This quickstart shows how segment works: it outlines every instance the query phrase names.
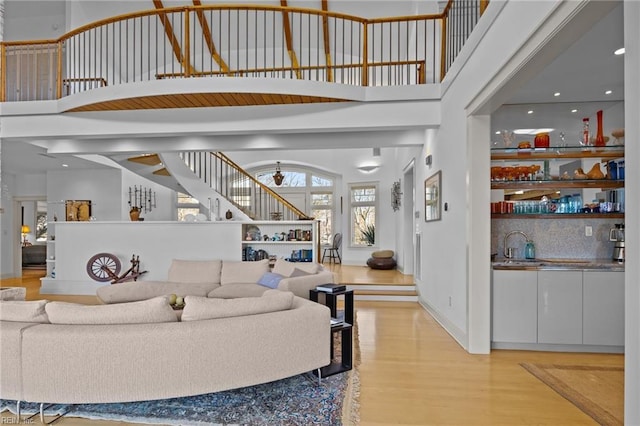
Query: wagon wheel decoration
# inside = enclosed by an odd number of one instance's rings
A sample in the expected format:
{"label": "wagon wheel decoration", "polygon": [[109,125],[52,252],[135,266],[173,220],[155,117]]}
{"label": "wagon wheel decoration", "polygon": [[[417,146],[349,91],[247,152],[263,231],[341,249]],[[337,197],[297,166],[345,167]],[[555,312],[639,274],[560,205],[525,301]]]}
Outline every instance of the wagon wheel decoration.
{"label": "wagon wheel decoration", "polygon": [[118,275],[121,269],[121,264],[119,260],[115,255],[108,253],[98,253],[90,258],[86,267],[88,275],[93,279],[100,282],[106,282],[118,277]]}

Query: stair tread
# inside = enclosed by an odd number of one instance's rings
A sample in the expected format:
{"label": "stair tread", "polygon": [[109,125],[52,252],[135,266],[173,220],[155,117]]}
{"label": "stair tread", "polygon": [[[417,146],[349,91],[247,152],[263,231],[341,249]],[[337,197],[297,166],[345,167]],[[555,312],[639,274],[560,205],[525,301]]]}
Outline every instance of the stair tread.
{"label": "stair tread", "polygon": [[377,295],[400,296],[417,296],[417,291],[399,290],[363,290],[355,289],[354,292],[355,295]]}

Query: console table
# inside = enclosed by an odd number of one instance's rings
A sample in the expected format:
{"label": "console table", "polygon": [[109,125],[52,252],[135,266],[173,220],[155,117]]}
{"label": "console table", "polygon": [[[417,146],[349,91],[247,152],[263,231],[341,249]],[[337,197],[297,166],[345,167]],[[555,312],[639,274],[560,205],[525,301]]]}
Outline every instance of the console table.
{"label": "console table", "polygon": [[[344,323],[331,327],[331,361],[329,365],[321,368],[319,373],[321,377],[325,377],[351,370],[353,365],[352,354],[354,314],[353,301],[354,299],[353,290],[346,290],[332,293],[328,293],[312,289],[310,292],[310,300],[319,303],[319,293],[324,295],[324,303],[330,310],[332,319],[337,317],[337,303],[340,297],[344,297]],[[333,362],[334,348],[334,343],[333,341],[334,333],[341,333],[341,358],[339,362]]]}

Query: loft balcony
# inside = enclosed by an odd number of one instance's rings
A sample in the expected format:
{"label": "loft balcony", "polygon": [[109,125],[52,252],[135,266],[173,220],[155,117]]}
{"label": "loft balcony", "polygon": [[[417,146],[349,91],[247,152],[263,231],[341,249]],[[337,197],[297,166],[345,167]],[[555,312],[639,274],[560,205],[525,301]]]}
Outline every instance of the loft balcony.
{"label": "loft balcony", "polygon": [[438,14],[367,19],[326,10],[264,5],[199,5],[147,10],[114,17],[89,24],[68,33],[56,40],[8,42],[0,43],[0,102],[44,101],[59,100],[59,112],[208,107],[341,102],[366,100],[362,88],[436,85],[443,79],[478,19],[487,1],[450,0]]}

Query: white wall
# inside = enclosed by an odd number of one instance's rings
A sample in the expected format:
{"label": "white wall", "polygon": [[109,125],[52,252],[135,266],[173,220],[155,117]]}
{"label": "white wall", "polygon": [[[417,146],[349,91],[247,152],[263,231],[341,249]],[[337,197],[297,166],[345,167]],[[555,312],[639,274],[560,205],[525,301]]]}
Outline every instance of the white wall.
{"label": "white wall", "polygon": [[5,37],[5,41],[55,39],[61,36],[65,31],[65,1],[49,0],[43,1],[5,0],[5,15],[11,18],[5,20],[4,27]]}
{"label": "white wall", "polygon": [[640,290],[637,278],[640,274],[640,252],[638,243],[640,242],[640,228],[638,220],[640,216],[640,169],[638,165],[640,161],[640,100],[640,35],[640,28],[637,24],[640,20],[640,2],[624,1],[625,49],[625,113],[626,165],[634,165],[626,170],[626,199],[627,205],[626,216],[632,220],[626,220],[627,239],[625,273],[625,411],[624,416],[625,424],[634,425],[640,424],[640,406],[637,402],[640,398]]}

